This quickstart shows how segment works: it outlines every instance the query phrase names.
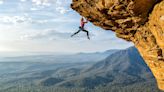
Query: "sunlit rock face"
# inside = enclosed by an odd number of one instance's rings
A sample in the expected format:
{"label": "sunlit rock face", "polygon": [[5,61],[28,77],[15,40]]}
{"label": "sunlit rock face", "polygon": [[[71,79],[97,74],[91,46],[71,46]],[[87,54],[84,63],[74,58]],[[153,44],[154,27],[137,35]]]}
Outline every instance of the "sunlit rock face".
{"label": "sunlit rock face", "polygon": [[115,32],[117,37],[122,38],[128,41],[132,41],[138,49],[141,55],[145,60],[145,61],[152,71],[154,75],[157,80],[159,88],[163,90],[164,90],[164,38],[164,0],[73,0],[73,2],[71,5],[72,9],[76,10],[78,13],[86,18],[95,25],[100,27],[106,30],[110,30]]}

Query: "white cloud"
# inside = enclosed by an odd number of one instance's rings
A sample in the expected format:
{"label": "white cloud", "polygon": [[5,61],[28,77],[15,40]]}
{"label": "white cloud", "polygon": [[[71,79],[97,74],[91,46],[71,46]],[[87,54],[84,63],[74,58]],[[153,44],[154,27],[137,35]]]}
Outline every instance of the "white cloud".
{"label": "white cloud", "polygon": [[26,22],[31,20],[31,18],[23,16],[0,16],[0,21],[6,23],[13,23],[13,24]]}
{"label": "white cloud", "polygon": [[70,1],[72,0],[56,0],[56,11],[62,14],[64,14],[72,10],[70,8],[70,4],[71,2]]}
{"label": "white cloud", "polygon": [[28,1],[26,0],[19,0],[22,2]]}
{"label": "white cloud", "polygon": [[36,24],[41,24],[48,23],[48,20],[34,20],[32,21],[31,22],[31,23]]}
{"label": "white cloud", "polygon": [[32,0],[32,1],[34,4],[33,8],[31,8],[32,11],[37,10],[43,9],[44,8],[48,6],[51,6],[52,4],[52,8],[53,6],[55,10],[61,14],[64,14],[70,11],[71,10],[69,5],[70,3],[70,1],[68,0]]}
{"label": "white cloud", "polygon": [[25,23],[32,24],[30,23],[35,24],[43,24],[48,22],[48,20],[35,20],[28,16],[29,15],[25,15],[23,16],[0,16],[0,22],[3,23],[7,23],[16,24],[21,23]]}
{"label": "white cloud", "polygon": [[32,11],[35,11],[39,9],[37,8],[33,7],[29,9]]}
{"label": "white cloud", "polygon": [[71,10],[64,7],[58,7],[57,6],[56,11],[62,14],[64,14],[70,11]]}
{"label": "white cloud", "polygon": [[37,5],[50,6],[51,4],[54,0],[32,0],[32,2],[36,5]]}
{"label": "white cloud", "polygon": [[64,33],[54,30],[43,30],[45,31],[41,31],[37,33],[26,34],[26,35],[21,36],[21,39],[25,39],[38,40],[36,39],[41,40],[41,39],[44,40],[42,39],[51,40],[59,40],[68,39],[66,38],[70,37],[71,33]]}
{"label": "white cloud", "polygon": [[0,0],[0,5],[4,3],[4,0]]}
{"label": "white cloud", "polygon": [[41,5],[42,3],[42,1],[40,0],[33,0],[31,1],[37,5]]}

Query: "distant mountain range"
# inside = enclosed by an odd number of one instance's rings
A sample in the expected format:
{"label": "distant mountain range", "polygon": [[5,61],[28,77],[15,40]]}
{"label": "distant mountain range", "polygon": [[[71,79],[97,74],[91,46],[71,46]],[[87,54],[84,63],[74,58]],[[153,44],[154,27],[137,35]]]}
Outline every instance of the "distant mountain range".
{"label": "distant mountain range", "polygon": [[152,78],[153,80],[153,77],[150,71],[147,66],[144,62],[142,58],[139,54],[136,48],[132,47],[125,50],[121,50],[110,55],[105,59],[94,64],[86,69],[81,70],[80,74],[76,76],[75,76],[67,81],[60,84],[62,86],[83,86],[93,88],[96,86],[104,84],[104,85],[108,84],[115,85],[123,85],[125,86],[130,85],[134,83],[147,81],[147,80]]}
{"label": "distant mountain range", "polygon": [[[1,66],[5,66],[9,67],[14,70],[15,69],[15,71],[6,72],[0,73],[0,87],[1,85],[0,92],[15,92],[13,91],[18,92],[18,88],[20,91],[20,84],[22,89],[23,88],[20,92],[28,92],[27,89],[31,92],[37,92],[38,89],[41,92],[96,92],[160,92],[157,87],[155,80],[149,69],[145,63],[135,47],[131,47],[124,50],[113,50],[102,53],[80,53],[73,55],[61,56],[66,58],[65,59],[62,63],[55,60],[55,62],[49,62],[47,61],[49,56],[44,56],[47,58],[41,61],[43,62],[20,62],[14,63],[7,62],[9,63],[0,63]],[[74,62],[66,62],[68,58]],[[21,66],[19,70],[13,66],[17,67]],[[89,61],[91,60],[95,60],[97,61]],[[2,67],[0,67],[0,70],[2,70]],[[3,68],[4,72],[6,68]],[[34,60],[38,60],[36,59],[34,58]],[[100,59],[99,61],[96,59]],[[79,60],[76,62],[74,61]],[[100,55],[101,58],[99,58]],[[9,66],[6,65],[11,65]]]}
{"label": "distant mountain range", "polygon": [[88,53],[84,53],[70,54],[66,53],[68,54],[60,54],[54,53],[56,54],[50,53],[48,55],[48,53],[45,55],[37,55],[39,54],[33,55],[17,56],[13,56],[13,58],[10,54],[10,56],[4,56],[2,57],[1,55],[0,60],[0,62],[46,62],[44,61],[49,62],[63,62],[61,63],[67,62],[71,62],[69,63],[74,62],[96,62],[106,58],[108,56],[113,53],[119,51],[117,50],[109,50],[102,52]]}

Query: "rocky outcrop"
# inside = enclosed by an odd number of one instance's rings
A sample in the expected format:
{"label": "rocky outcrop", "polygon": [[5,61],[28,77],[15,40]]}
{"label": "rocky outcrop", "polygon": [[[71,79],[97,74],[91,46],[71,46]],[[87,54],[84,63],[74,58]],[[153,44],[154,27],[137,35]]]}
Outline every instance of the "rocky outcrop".
{"label": "rocky outcrop", "polygon": [[115,32],[117,37],[123,38],[124,39],[128,41],[132,41],[138,49],[141,55],[144,59],[145,61],[152,71],[152,72],[157,80],[158,85],[161,90],[164,90],[164,0],[73,0],[73,2],[71,5],[72,9],[76,10],[78,13],[86,18],[95,25],[100,27],[106,30],[110,30]]}

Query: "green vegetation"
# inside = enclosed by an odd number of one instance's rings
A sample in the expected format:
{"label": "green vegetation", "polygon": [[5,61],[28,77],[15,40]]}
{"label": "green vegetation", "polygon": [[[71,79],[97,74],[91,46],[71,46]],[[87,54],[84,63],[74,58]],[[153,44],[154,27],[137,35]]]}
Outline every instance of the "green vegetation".
{"label": "green vegetation", "polygon": [[91,89],[80,87],[72,88],[62,87],[58,87],[50,86],[52,87],[38,86],[31,85],[27,86],[24,86],[20,85],[16,87],[12,87],[4,90],[1,90],[0,92],[163,92],[159,90],[158,90],[157,86],[153,83],[155,82],[153,81],[149,83],[139,83],[127,86],[122,86],[124,85],[120,86],[98,86],[93,89]]}
{"label": "green vegetation", "polygon": [[[133,47],[125,50],[121,50],[110,55],[105,59],[101,60],[97,62],[82,62],[79,60],[78,62],[68,63],[67,60],[66,60],[61,63],[55,63],[58,61],[52,62],[27,62],[14,62],[0,63],[0,92],[161,92],[157,87],[156,82],[148,67],[146,65],[136,49]],[[75,59],[71,58],[73,62],[77,60],[76,56]],[[87,55],[81,54],[79,54],[85,56]],[[87,57],[82,57],[85,58]]]}

